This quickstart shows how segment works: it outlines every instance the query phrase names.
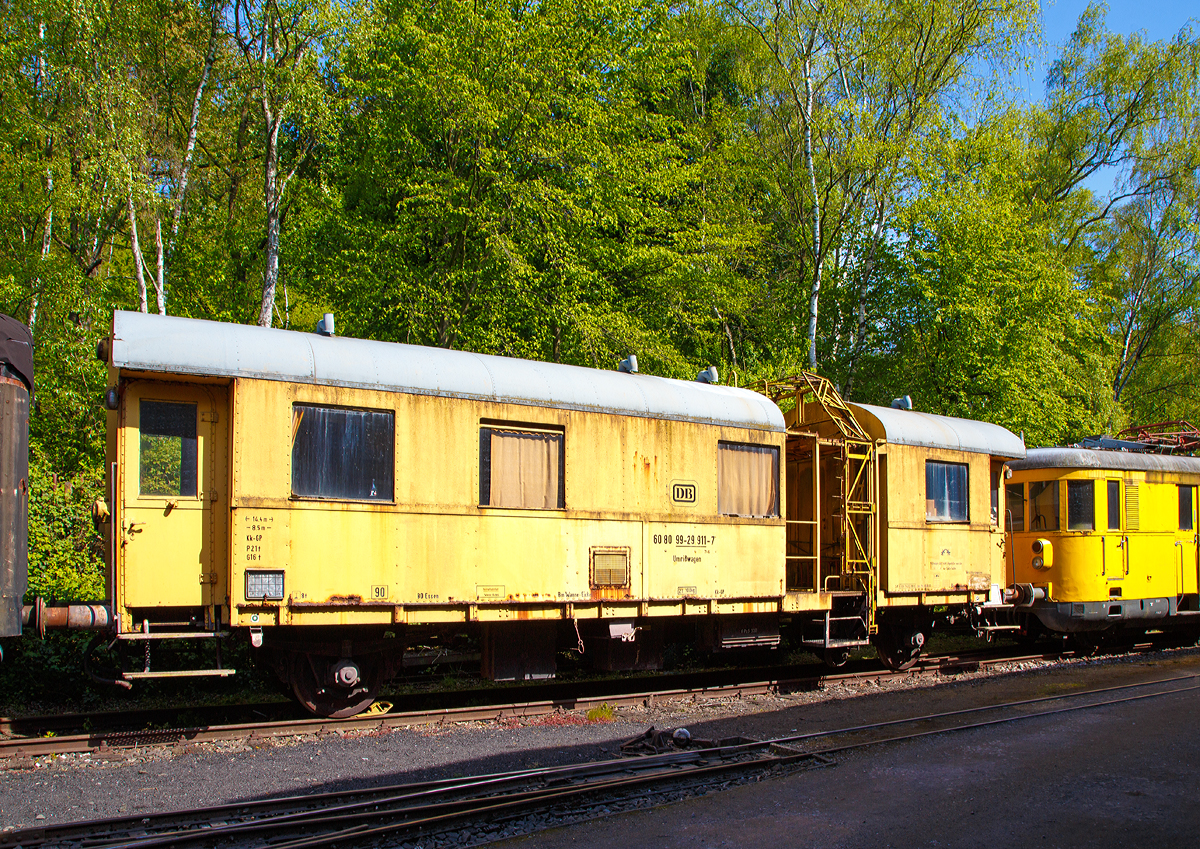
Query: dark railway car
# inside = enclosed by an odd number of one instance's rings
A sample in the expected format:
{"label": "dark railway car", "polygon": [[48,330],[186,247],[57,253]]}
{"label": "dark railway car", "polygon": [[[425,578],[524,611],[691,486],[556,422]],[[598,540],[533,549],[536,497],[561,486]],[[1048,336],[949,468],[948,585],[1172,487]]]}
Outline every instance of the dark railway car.
{"label": "dark railway car", "polygon": [[28,448],[29,413],[33,387],[32,339],[26,326],[7,316],[0,316],[0,637],[22,634],[22,601],[27,585]]}

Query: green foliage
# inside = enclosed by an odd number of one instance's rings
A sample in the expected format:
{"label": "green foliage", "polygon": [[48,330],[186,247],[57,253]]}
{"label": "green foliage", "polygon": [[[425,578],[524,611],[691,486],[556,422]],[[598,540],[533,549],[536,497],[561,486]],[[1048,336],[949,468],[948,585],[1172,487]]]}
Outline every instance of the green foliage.
{"label": "green foliage", "polygon": [[1030,445],[1054,444],[1102,429],[1107,411],[1102,339],[1095,328],[1095,309],[1071,284],[1070,273],[1046,226],[1039,224],[1024,195],[1023,167],[1030,157],[1015,116],[967,132],[962,139],[947,140],[937,150],[921,183],[929,188],[904,210],[907,231],[902,256],[899,300],[905,304],[897,317],[895,350],[887,356],[898,389],[914,394],[923,410],[994,422],[1025,433]]}
{"label": "green foliage", "polygon": [[35,448],[30,459],[29,522],[29,571],[28,600],[40,596],[50,601],[72,601],[101,600],[106,596],[103,561],[103,542],[93,527],[90,517],[91,504],[105,493],[103,475],[99,468],[80,472],[70,476],[55,474],[42,450]]}

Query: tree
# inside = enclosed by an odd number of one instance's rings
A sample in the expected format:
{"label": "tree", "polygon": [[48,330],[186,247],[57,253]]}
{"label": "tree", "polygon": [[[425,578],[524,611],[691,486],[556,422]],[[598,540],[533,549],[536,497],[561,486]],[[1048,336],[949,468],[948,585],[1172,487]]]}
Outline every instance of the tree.
{"label": "tree", "polygon": [[[808,367],[815,370],[821,358],[818,351],[821,293],[826,283],[853,280],[861,306],[883,236],[891,199],[904,190],[904,175],[924,135],[933,129],[948,97],[961,85],[969,65],[994,57],[1028,29],[1036,7],[1020,0],[996,4],[977,2],[892,3],[869,0],[730,0],[727,17],[755,34],[762,50],[759,57],[745,66],[754,81],[759,118],[754,125],[768,170],[775,203],[772,213],[779,252],[777,267],[793,311],[803,296],[807,318]],[[866,322],[865,312],[855,323],[855,351],[861,346]],[[831,257],[837,276],[828,282]],[[837,346],[826,345],[826,357]]]}
{"label": "tree", "polygon": [[1100,430],[1113,405],[1106,398],[1102,338],[1096,323],[1096,308],[1072,284],[1071,270],[1064,262],[1052,230],[1027,203],[1028,164],[1035,156],[1021,127],[1027,117],[1017,113],[966,130],[936,147],[920,177],[924,190],[903,209],[904,234],[894,310],[888,322],[886,335],[895,341],[893,349],[876,357],[874,400],[881,401],[903,392],[912,393],[919,409],[997,423],[1025,433],[1031,445],[1054,444]]}
{"label": "tree", "polygon": [[243,81],[259,106],[263,124],[263,166],[266,224],[262,296],[257,324],[268,328],[273,322],[280,265],[280,236],[283,205],[288,186],[328,125],[330,109],[329,97],[322,71],[324,41],[338,29],[338,7],[328,0],[234,0],[235,39],[242,58]]}

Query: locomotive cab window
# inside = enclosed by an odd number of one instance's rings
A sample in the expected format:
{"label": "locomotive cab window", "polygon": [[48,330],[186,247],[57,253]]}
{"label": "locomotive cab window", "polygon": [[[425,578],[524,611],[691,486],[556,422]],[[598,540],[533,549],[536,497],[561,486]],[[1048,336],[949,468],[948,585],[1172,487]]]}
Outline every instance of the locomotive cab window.
{"label": "locomotive cab window", "polygon": [[722,515],[756,518],[773,518],[779,516],[778,482],[779,474],[779,452],[778,447],[727,442],[718,442],[718,512]]}
{"label": "locomotive cab window", "polygon": [[969,507],[968,468],[966,464],[931,461],[926,461],[926,522],[969,522]]}
{"label": "locomotive cab window", "polygon": [[1067,498],[1068,530],[1095,530],[1095,486],[1093,481],[1087,480],[1073,480],[1067,482]]}
{"label": "locomotive cab window", "polygon": [[141,495],[193,497],[197,496],[197,404],[140,400],[139,405],[139,490]]}
{"label": "locomotive cab window", "polygon": [[1178,485],[1178,506],[1179,530],[1194,530],[1193,509],[1193,499],[1194,487],[1187,485]]}
{"label": "locomotive cab window", "polygon": [[1059,481],[1041,481],[1029,483],[1030,519],[1030,530],[1036,531],[1049,530],[1058,530],[1060,522],[1059,493]]}
{"label": "locomotive cab window", "polygon": [[1010,484],[1005,487],[1006,498],[1007,530],[1015,532],[1024,530],[1025,519],[1024,500],[1024,484]]}
{"label": "locomotive cab window", "polygon": [[292,492],[295,497],[337,500],[392,501],[394,489],[394,414],[390,411],[373,411],[295,404],[293,408],[292,465]]}
{"label": "locomotive cab window", "polygon": [[480,427],[480,506],[549,510],[565,508],[565,482],[563,473],[565,462],[565,435],[562,429],[540,430],[484,426]]}
{"label": "locomotive cab window", "polygon": [[1121,502],[1121,480],[1107,480],[1107,526],[1109,530],[1120,530],[1121,524],[1120,502]]}

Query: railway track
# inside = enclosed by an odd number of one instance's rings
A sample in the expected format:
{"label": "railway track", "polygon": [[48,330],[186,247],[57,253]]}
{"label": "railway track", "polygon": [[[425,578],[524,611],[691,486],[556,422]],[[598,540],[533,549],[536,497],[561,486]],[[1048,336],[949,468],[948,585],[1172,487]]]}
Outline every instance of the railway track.
{"label": "railway track", "polygon": [[331,845],[402,846],[419,839],[424,845],[453,842],[465,846],[563,823],[666,802],[685,794],[695,795],[789,771],[830,765],[837,755],[854,749],[1012,723],[1200,690],[1200,675],[1194,674],[961,709],[765,740],[732,739],[706,742],[643,757],[626,757],[601,762],[387,786],[371,789],[249,801],[201,809],[129,816],[0,833],[0,849],[87,845],[91,849],[149,849],[153,847],[269,847],[273,849],[310,849]]}
{"label": "railway track", "polygon": [[[620,689],[600,690],[587,695],[568,695],[563,686],[521,688],[521,693],[557,691],[556,695],[524,701],[492,701],[486,704],[398,710],[344,719],[282,718],[207,724],[172,725],[167,720],[180,711],[154,710],[141,717],[127,713],[113,715],[120,725],[105,727],[106,716],[47,717],[43,720],[0,720],[0,733],[24,732],[0,741],[0,763],[9,758],[23,759],[54,754],[89,752],[103,754],[130,748],[340,732],[366,732],[421,725],[516,718],[535,718],[560,711],[589,710],[606,704],[613,708],[673,699],[781,694],[811,690],[836,681],[930,674],[948,675],[968,672],[999,663],[1057,659],[1067,654],[1061,651],[1038,652],[984,649],[924,658],[910,670],[894,673],[876,664],[864,663],[861,668],[833,673],[812,671],[823,667],[792,667],[779,670],[752,670],[757,674],[724,683],[706,683],[712,675],[673,676],[670,689],[626,688],[649,683],[645,678],[620,683]],[[287,704],[272,703],[260,706],[239,706],[242,714],[286,709]],[[512,693],[505,689],[464,694],[471,698]],[[64,728],[89,727],[82,733],[62,733]],[[140,722],[150,727],[130,727]]]}

